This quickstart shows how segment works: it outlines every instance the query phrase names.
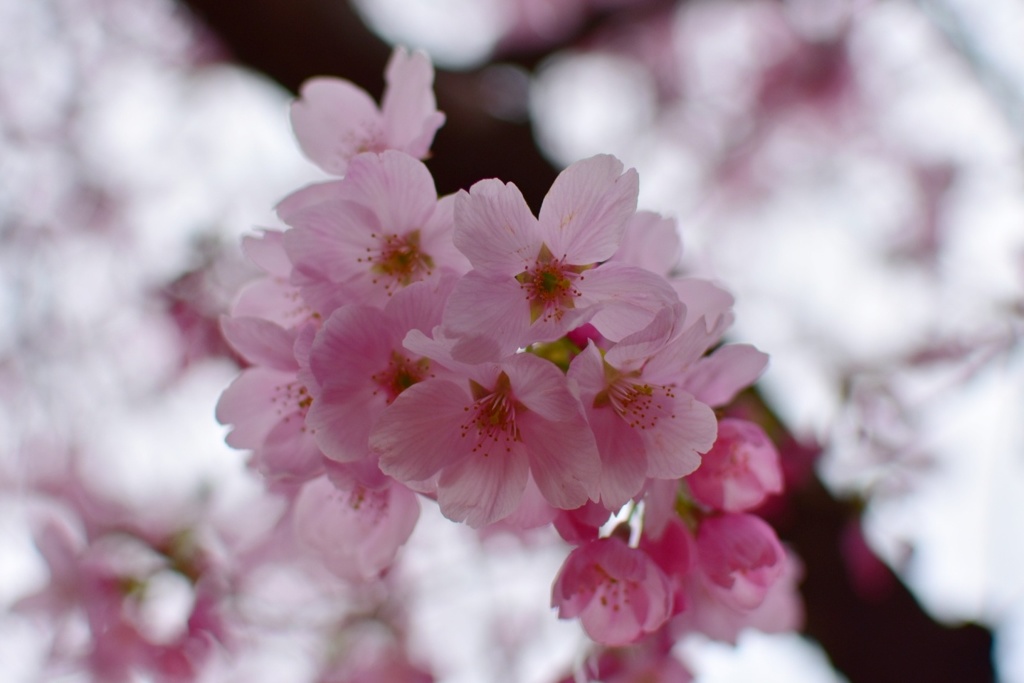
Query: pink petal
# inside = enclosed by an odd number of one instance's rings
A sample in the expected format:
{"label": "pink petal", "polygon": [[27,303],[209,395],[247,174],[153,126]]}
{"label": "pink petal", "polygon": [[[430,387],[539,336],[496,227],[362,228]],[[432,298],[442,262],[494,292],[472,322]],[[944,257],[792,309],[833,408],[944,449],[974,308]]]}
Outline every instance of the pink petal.
{"label": "pink petal", "polygon": [[377,246],[377,242],[371,235],[379,226],[366,209],[361,209],[348,201],[337,200],[314,205],[292,215],[291,224],[294,229],[285,233],[285,245],[289,256],[296,270],[311,277],[337,282],[342,282],[368,271],[368,266],[362,263],[367,251]]}
{"label": "pink petal", "polygon": [[359,153],[382,148],[384,131],[380,113],[375,103],[365,91],[345,80],[320,76],[306,81],[300,91],[300,98],[291,106],[291,119],[293,128],[301,148],[307,156],[324,170],[335,175],[345,175],[349,159]]}
{"label": "pink petal", "polygon": [[564,374],[553,363],[532,354],[522,353],[514,356],[503,362],[501,367],[508,373],[515,398],[531,411],[543,416],[547,420],[562,422],[575,422],[579,420],[580,412],[579,402],[571,392]]}
{"label": "pink petal", "polygon": [[602,460],[602,471],[600,481],[600,501],[608,510],[615,511],[640,492],[646,480],[648,467],[646,454],[643,442],[636,430],[630,428],[615,411],[610,408],[588,410],[591,427],[594,434]]}
{"label": "pink petal", "polygon": [[259,235],[242,237],[242,250],[251,261],[263,270],[278,277],[287,278],[291,272],[292,266],[284,247],[282,231],[266,230]]}
{"label": "pink petal", "polygon": [[363,228],[364,232],[381,231],[388,234],[402,235],[422,228],[436,208],[437,194],[432,175],[423,163],[403,152],[388,150],[378,154],[362,154],[351,160],[345,182],[349,199],[370,208],[376,223]]}
{"label": "pink petal", "polygon": [[251,449],[259,447],[277,421],[269,419],[278,414],[275,399],[282,387],[287,385],[295,380],[295,374],[257,367],[244,370],[222,394],[216,406],[216,419],[222,424],[233,425],[232,429],[225,441],[234,448]]}
{"label": "pink petal", "polygon": [[557,508],[572,509],[583,505],[588,499],[597,497],[601,469],[600,458],[593,435],[582,416],[572,421],[550,421],[530,411],[517,416],[517,423],[528,450],[530,468],[538,487],[549,502]]}
{"label": "pink petal", "polygon": [[655,396],[647,413],[659,418],[655,426],[642,432],[648,458],[648,477],[660,479],[675,479],[691,473],[701,464],[701,454],[709,450],[714,443],[717,432],[717,420],[711,408],[684,392],[676,390],[673,397]]}
{"label": "pink petal", "polygon": [[687,375],[685,385],[699,400],[713,407],[721,406],[730,402],[739,391],[753,384],[766,368],[769,356],[752,346],[744,344],[730,344],[721,347],[707,357],[701,359]]}
{"label": "pink petal", "polygon": [[423,159],[427,154],[436,132],[445,121],[445,115],[436,109],[436,101],[433,90],[434,71],[428,55],[420,51],[410,53],[401,47],[396,47],[391,56],[385,71],[386,86],[382,102],[385,137],[389,147],[401,150],[417,158]]}
{"label": "pink petal", "polygon": [[678,264],[683,249],[675,220],[647,211],[638,211],[631,219],[623,237],[619,248],[611,260],[643,268],[666,278]]}
{"label": "pink petal", "polygon": [[616,342],[641,330],[651,323],[661,309],[678,304],[678,297],[664,278],[639,268],[612,263],[606,263],[585,273],[577,285],[583,296],[576,301],[578,306],[601,304],[590,322],[604,337]]}
{"label": "pink petal", "polygon": [[345,199],[345,184],[343,180],[332,180],[306,186],[289,194],[276,205],[275,210],[280,220],[287,224],[291,224],[292,219],[298,212],[324,202]]}
{"label": "pink petal", "polygon": [[294,413],[284,417],[269,431],[261,447],[254,452],[254,466],[263,476],[274,479],[304,480],[323,473],[322,454],[300,414]]}
{"label": "pink petal", "polygon": [[512,277],[524,271],[533,264],[539,252],[542,240],[536,221],[518,188],[511,183],[505,184],[495,178],[476,182],[468,193],[462,190],[456,195],[454,211],[455,228],[454,245],[467,257],[475,269],[494,277]]}
{"label": "pink petal", "polygon": [[285,372],[296,372],[299,368],[293,352],[294,335],[273,322],[253,317],[234,317],[222,316],[220,320],[221,331],[228,343],[248,361],[255,365],[260,365]]}
{"label": "pink petal", "polygon": [[555,258],[565,257],[570,264],[587,265],[604,261],[610,258],[618,248],[627,225],[635,212],[638,192],[638,175],[633,168],[623,172],[623,164],[611,155],[599,155],[573,164],[559,174],[545,198],[539,216],[542,236]]}
{"label": "pink petal", "polygon": [[460,428],[466,419],[466,407],[472,404],[472,399],[464,388],[448,380],[432,379],[414,385],[400,394],[381,416],[370,435],[370,448],[380,455],[381,470],[401,482],[425,481],[446,467],[467,456],[471,447],[461,433]]}
{"label": "pink petal", "polygon": [[438,502],[442,513],[454,521],[464,521],[475,529],[505,518],[516,509],[524,492],[529,472],[529,464],[520,447],[511,451],[486,455],[473,453],[444,469],[438,482]]}
{"label": "pink petal", "polygon": [[453,337],[467,337],[475,341],[470,344],[462,344],[453,348],[454,358],[468,362],[481,362],[487,360],[495,360],[516,350],[526,337],[530,319],[529,304],[523,296],[518,282],[512,278],[502,279],[488,278],[476,271],[471,271],[459,280],[449,297],[444,316],[445,333]]}

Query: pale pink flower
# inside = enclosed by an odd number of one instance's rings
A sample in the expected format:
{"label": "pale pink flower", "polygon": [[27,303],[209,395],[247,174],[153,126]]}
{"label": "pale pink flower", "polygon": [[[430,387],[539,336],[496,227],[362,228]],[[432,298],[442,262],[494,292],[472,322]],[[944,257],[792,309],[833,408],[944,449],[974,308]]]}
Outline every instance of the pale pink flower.
{"label": "pale pink flower", "polygon": [[386,85],[380,110],[365,91],[345,79],[326,77],[313,78],[305,82],[300,91],[300,98],[292,105],[291,118],[294,131],[304,153],[325,171],[337,175],[345,175],[351,158],[363,152],[381,152],[392,148],[421,159],[426,157],[435,134],[445,120],[444,114],[436,110],[436,102],[432,88],[434,72],[428,56],[422,52],[410,53],[402,47],[396,47],[387,65],[385,75]]}
{"label": "pale pink flower", "polygon": [[743,630],[750,628],[767,633],[774,633],[798,630],[802,627],[804,619],[804,609],[798,586],[803,574],[802,564],[793,552],[785,552],[780,562],[781,568],[778,578],[768,586],[760,603],[749,609],[743,609],[721,600],[714,589],[709,588],[708,579],[697,571],[693,574],[687,585],[688,606],[685,611],[673,618],[670,631],[678,637],[689,632],[699,632],[711,638],[726,642],[735,643]]}
{"label": "pale pink flower", "polygon": [[781,576],[785,567],[785,553],[772,527],[759,517],[747,513],[727,514],[703,518],[697,533],[697,565],[708,593],[725,606],[741,611],[750,611],[761,605],[771,587]]}
{"label": "pale pink flower", "polygon": [[416,525],[420,510],[416,494],[394,481],[383,489],[375,490],[357,486],[350,490],[340,490],[324,476],[305,484],[296,499],[292,520],[293,528],[300,545],[316,554],[333,573],[347,580],[364,581],[377,578],[391,566],[399,549],[408,539]]}
{"label": "pale pink flower", "polygon": [[461,379],[436,378],[420,382],[403,391],[383,413],[370,435],[370,447],[379,454],[382,471],[402,482],[421,482],[437,476],[437,497],[443,515],[478,528],[506,517],[517,508],[531,474],[544,498],[554,507],[568,509],[580,506],[592,496],[600,469],[599,458],[592,434],[562,372],[555,365],[531,354],[518,354],[502,362],[477,366]]}
{"label": "pale pink flower", "polygon": [[635,169],[624,170],[620,161],[610,156],[598,156],[576,163],[559,174],[535,219],[517,187],[493,179],[481,181],[456,196],[454,241],[475,268],[458,283],[444,315],[448,335],[463,340],[453,348],[454,355],[471,361],[494,360],[534,342],[554,340],[592,319],[600,334],[614,341],[645,326],[660,309],[679,300],[665,279],[641,268],[608,261],[617,251],[627,225],[635,213],[638,181]]}
{"label": "pale pink flower", "polygon": [[368,441],[370,432],[383,411],[404,390],[418,382],[444,373],[442,368],[432,367],[431,360],[404,348],[402,342],[409,330],[429,331],[440,322],[443,306],[454,281],[453,276],[436,281],[416,283],[398,292],[387,304],[383,310],[366,305],[347,305],[335,310],[316,336],[310,355],[310,370],[320,389],[305,418],[325,456],[341,462],[353,462],[370,456]]}
{"label": "pale pink flower", "polygon": [[382,307],[390,296],[409,284],[439,276],[448,269],[460,273],[468,270],[468,263],[452,244],[452,198],[438,199],[432,175],[421,162],[402,152],[387,151],[381,154],[362,154],[352,159],[347,175],[343,180],[317,187],[316,197],[300,198],[278,209],[282,219],[293,227],[285,235],[285,245],[293,266],[292,283],[300,287],[306,302],[324,319],[336,308],[348,303],[360,303]]}
{"label": "pale pink flower", "polygon": [[253,450],[251,466],[270,480],[305,480],[322,473],[322,454],[304,420],[316,391],[304,365],[315,327],[312,322],[298,329],[287,330],[271,322],[257,318],[226,318],[222,320],[222,330],[227,340],[243,357],[254,365],[244,370],[221,395],[216,407],[216,416],[219,422],[233,426],[225,441],[233,448]]}
{"label": "pale pink flower", "polygon": [[671,615],[672,593],[668,580],[658,566],[642,551],[628,546],[619,538],[614,536],[590,542],[573,550],[567,558],[555,579],[552,591],[552,606],[558,608],[560,619],[579,617],[585,632],[594,640],[605,645],[618,646],[634,642],[661,627]]}
{"label": "pale pink flower", "polygon": [[694,499],[711,508],[731,512],[741,512],[758,506],[768,495],[780,493],[783,487],[783,476],[778,453],[774,445],[758,424],[744,420],[728,418],[719,421],[718,436],[714,445],[704,456],[701,467],[686,478]]}
{"label": "pale pink flower", "polygon": [[713,410],[681,388],[684,367],[661,361],[660,355],[674,351],[666,343],[676,327],[681,311],[678,307],[663,309],[645,329],[627,337],[603,355],[592,343],[573,360],[569,370],[569,378],[576,383],[602,458],[601,502],[612,511],[639,493],[647,479],[677,479],[692,472],[700,465],[702,453],[712,447],[716,433],[716,420]]}

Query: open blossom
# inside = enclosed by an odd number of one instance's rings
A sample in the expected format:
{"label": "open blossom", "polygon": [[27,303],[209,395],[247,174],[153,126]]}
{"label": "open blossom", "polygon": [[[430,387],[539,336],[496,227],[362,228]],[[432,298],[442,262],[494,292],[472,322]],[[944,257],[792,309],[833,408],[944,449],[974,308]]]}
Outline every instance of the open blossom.
{"label": "open blossom", "polygon": [[382,307],[390,296],[409,284],[439,276],[447,270],[463,273],[469,265],[452,243],[452,198],[438,199],[433,179],[425,164],[402,152],[386,151],[380,154],[368,153],[352,158],[346,177],[342,180],[306,188],[283,202],[278,209],[279,216],[293,228],[285,233],[285,246],[294,267],[292,283],[300,287],[303,297],[314,310],[325,318],[337,307],[353,302]]}
{"label": "open blossom", "polygon": [[752,509],[761,503],[768,495],[782,492],[783,477],[778,453],[774,445],[759,425],[748,421],[729,418],[719,421],[718,437],[712,449],[704,455],[702,466],[688,477],[687,481],[694,498],[713,509],[736,512]]}
{"label": "open blossom", "polygon": [[253,450],[252,467],[271,480],[305,480],[323,472],[322,454],[305,422],[316,389],[307,371],[308,353],[316,326],[312,321],[299,328],[287,330],[269,321],[251,317],[226,318],[222,318],[222,329],[228,342],[253,366],[244,370],[221,395],[216,407],[216,417],[220,423],[233,426],[225,441],[234,448]]}
{"label": "open blossom", "polygon": [[610,156],[596,156],[572,165],[559,175],[543,202],[538,218],[534,217],[517,187],[494,180],[485,180],[456,195],[454,241],[474,267],[457,285],[446,308],[444,325],[449,336],[464,340],[453,348],[454,355],[472,361],[495,360],[531,343],[554,340],[600,314],[599,333],[610,339],[618,339],[646,325],[660,309],[679,300],[663,277],[638,267],[607,261],[614,255],[636,207],[638,180],[634,169],[624,171],[621,162]]}
{"label": "open blossom", "polygon": [[408,388],[383,412],[370,436],[370,447],[380,455],[380,467],[387,474],[404,483],[422,482],[437,476],[437,497],[443,515],[478,527],[500,520],[513,512],[519,503],[531,474],[544,498],[555,508],[570,509],[584,504],[593,494],[600,469],[599,458],[592,434],[561,370],[546,360],[524,352],[503,361],[473,367],[465,377],[427,379]]}
{"label": "open blossom", "polygon": [[619,538],[614,536],[590,542],[574,549],[567,558],[555,580],[552,591],[552,606],[558,608],[560,618],[579,617],[583,628],[592,639],[602,644],[616,646],[631,643],[661,627],[671,615],[672,593],[667,578],[657,565],[642,551],[628,546]]}
{"label": "open blossom", "polygon": [[353,462],[366,458],[371,454],[368,443],[370,431],[384,410],[401,393],[417,382],[433,377],[440,371],[430,360],[403,347],[402,342],[409,330],[429,331],[440,322],[442,308],[453,283],[452,277],[431,283],[416,283],[398,292],[382,310],[371,306],[351,304],[335,310],[316,336],[310,355],[310,370],[320,389],[305,419],[325,455],[340,462]]}
{"label": "open blossom", "polygon": [[712,409],[681,388],[683,366],[660,363],[658,356],[673,332],[682,307],[663,309],[648,327],[622,340],[603,356],[592,343],[572,361],[568,376],[578,384],[589,422],[595,434],[602,460],[601,502],[610,509],[616,509],[639,492],[648,478],[676,479],[692,472],[700,465],[702,453],[712,447],[716,432],[716,419]]}
{"label": "open blossom", "polygon": [[362,581],[376,578],[391,565],[399,549],[409,538],[419,517],[419,504],[415,494],[400,484],[392,482],[383,489],[373,490],[357,485],[350,490],[340,490],[324,476],[305,483],[296,500],[292,521],[296,536],[302,546],[314,552],[334,573],[349,580]]}
{"label": "open blossom", "polygon": [[386,85],[380,110],[366,92],[346,80],[328,77],[310,79],[302,86],[299,99],[292,105],[291,116],[293,128],[303,152],[326,172],[341,176],[346,173],[350,159],[363,152],[381,152],[388,149],[398,150],[420,159],[425,158],[438,128],[444,123],[445,115],[438,111],[432,87],[434,72],[428,56],[421,52],[410,52],[398,46],[392,54],[385,72]]}

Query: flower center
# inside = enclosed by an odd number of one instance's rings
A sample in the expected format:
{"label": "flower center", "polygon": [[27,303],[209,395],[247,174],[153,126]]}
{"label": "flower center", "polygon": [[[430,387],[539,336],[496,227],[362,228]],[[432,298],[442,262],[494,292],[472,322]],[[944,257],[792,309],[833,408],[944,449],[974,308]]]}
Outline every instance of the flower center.
{"label": "flower center", "polygon": [[475,437],[476,443],[470,451],[482,453],[483,457],[488,457],[494,448],[502,449],[507,453],[511,452],[514,443],[522,440],[516,421],[516,412],[522,407],[512,396],[510,382],[506,373],[501,372],[493,390],[489,390],[470,379],[471,390],[476,401],[465,409],[469,414],[469,419],[460,427],[461,437]]}
{"label": "flower center", "polygon": [[384,393],[387,403],[391,404],[401,392],[424,379],[429,375],[430,360],[425,357],[415,361],[394,350],[391,355],[386,368],[370,377]]}
{"label": "flower center", "polygon": [[590,267],[564,264],[563,260],[555,259],[546,244],[542,244],[533,267],[517,275],[516,278],[530,303],[531,323],[543,318],[545,321],[562,319],[565,310],[574,308],[574,299],[582,294],[574,285],[577,279],[583,280],[581,273]]}
{"label": "flower center", "polygon": [[[433,259],[421,250],[419,230],[414,230],[404,235],[385,235],[381,238],[378,256],[365,259],[372,262],[371,271],[375,276],[383,276],[388,279],[384,286],[390,296],[397,287],[403,287],[420,280],[432,273],[434,266]],[[379,283],[379,277],[373,277],[373,284]]]}
{"label": "flower center", "polygon": [[626,377],[615,377],[606,388],[594,397],[593,407],[598,408],[610,406],[625,420],[630,427],[642,430],[653,429],[662,417],[673,419],[677,416],[669,412],[659,398],[659,393],[670,399],[675,397],[672,386],[632,382]]}

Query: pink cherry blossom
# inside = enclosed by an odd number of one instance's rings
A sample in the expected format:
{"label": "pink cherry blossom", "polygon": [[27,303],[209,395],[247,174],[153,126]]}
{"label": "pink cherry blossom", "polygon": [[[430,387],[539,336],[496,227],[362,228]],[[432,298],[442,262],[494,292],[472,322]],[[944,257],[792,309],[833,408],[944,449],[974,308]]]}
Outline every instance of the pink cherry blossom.
{"label": "pink cherry blossom", "polygon": [[768,495],[780,493],[783,487],[783,477],[778,453],[774,445],[759,425],[745,420],[727,418],[719,421],[718,437],[712,449],[704,455],[701,467],[686,478],[695,499],[714,509],[732,512],[740,512],[757,507]]}
{"label": "pink cherry blossom", "polygon": [[443,305],[455,280],[449,277],[433,282],[416,283],[398,292],[387,304],[383,310],[363,305],[346,305],[334,311],[317,335],[310,354],[310,370],[320,388],[305,418],[325,456],[341,462],[353,462],[370,456],[368,442],[370,431],[384,410],[403,391],[415,383],[437,375],[442,369],[431,366],[431,360],[403,348],[402,341],[410,329],[429,331],[440,322]]}
{"label": "pink cherry blossom", "polygon": [[763,602],[770,588],[783,573],[785,566],[785,553],[772,527],[755,515],[741,513],[712,516],[702,520],[697,535],[697,564],[708,592],[725,605],[741,611],[753,610]]}
{"label": "pink cherry blossom", "polygon": [[545,360],[524,352],[502,362],[476,366],[469,375],[459,378],[434,378],[415,384],[401,393],[380,417],[370,436],[371,449],[380,454],[380,469],[403,483],[420,482],[437,476],[437,497],[443,515],[479,528],[512,514],[519,503],[531,474],[544,498],[556,508],[569,509],[583,505],[594,492],[600,466],[596,446],[578,402],[558,368]]}
{"label": "pink cherry blossom", "polygon": [[361,303],[382,307],[390,296],[409,284],[438,276],[447,270],[463,273],[469,265],[452,244],[452,198],[438,199],[432,176],[423,164],[407,154],[395,151],[386,151],[381,154],[362,154],[352,159],[346,177],[324,187],[314,199],[306,198],[285,204],[278,214],[293,228],[285,233],[285,246],[294,267],[292,283],[300,287],[305,301],[325,319],[335,308],[348,303]]}
{"label": "pink cherry blossom", "polygon": [[592,639],[602,644],[616,646],[631,643],[661,627],[671,615],[672,596],[667,577],[643,551],[628,546],[620,539],[614,536],[590,542],[573,550],[565,561],[554,582],[552,593],[552,606],[558,608],[560,619],[579,617],[584,629]]}
{"label": "pink cherry blossom", "polygon": [[216,408],[216,416],[219,422],[233,426],[225,440],[233,448],[253,450],[252,467],[271,480],[304,480],[322,473],[322,454],[305,422],[316,389],[304,367],[315,326],[312,322],[296,330],[286,330],[264,319],[243,318],[222,318],[222,329],[227,339],[241,355],[255,365],[244,370],[221,395]]}
{"label": "pink cherry blossom", "polygon": [[392,564],[399,549],[411,535],[419,516],[419,505],[416,495],[403,486],[394,482],[380,491],[357,486],[350,490],[340,490],[324,476],[305,483],[295,502],[293,521],[295,533],[300,545],[312,551],[337,575],[348,580],[363,581],[376,578]]}
{"label": "pink cherry blossom", "polygon": [[572,361],[568,375],[577,384],[602,457],[601,502],[610,509],[616,509],[640,492],[647,478],[675,479],[690,473],[699,466],[702,454],[712,446],[716,432],[716,419],[712,410],[679,387],[682,382],[681,368],[656,362],[681,315],[681,307],[663,309],[648,327],[622,340],[603,356],[592,343]]}
{"label": "pink cherry blossom", "polygon": [[616,340],[646,325],[662,307],[673,304],[678,297],[663,278],[641,268],[606,261],[614,255],[636,207],[637,175],[612,156],[596,156],[572,165],[559,175],[542,204],[538,219],[533,216],[516,186],[487,179],[456,195],[454,242],[474,267],[457,285],[445,313],[445,326],[449,335],[466,341],[454,347],[454,355],[471,361],[493,360],[535,342],[554,340],[600,314],[599,333]]}
{"label": "pink cherry blossom", "polygon": [[291,118],[294,131],[304,153],[324,170],[335,175],[345,175],[351,158],[363,152],[380,152],[390,149],[399,150],[419,159],[426,157],[436,131],[445,122],[444,114],[437,111],[432,86],[434,74],[429,58],[422,52],[410,53],[399,46],[393,52],[386,69],[386,86],[380,110],[365,91],[344,79],[324,77],[310,79],[302,86],[299,99],[292,105]]}

